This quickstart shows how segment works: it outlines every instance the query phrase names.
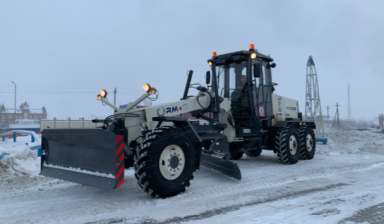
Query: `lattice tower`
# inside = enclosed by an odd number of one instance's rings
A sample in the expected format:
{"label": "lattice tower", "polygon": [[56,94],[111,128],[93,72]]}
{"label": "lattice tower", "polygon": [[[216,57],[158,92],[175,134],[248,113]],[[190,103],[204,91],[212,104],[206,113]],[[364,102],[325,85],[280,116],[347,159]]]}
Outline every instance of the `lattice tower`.
{"label": "lattice tower", "polygon": [[316,136],[320,137],[324,137],[323,117],[322,114],[320,97],[319,88],[316,70],[314,60],[310,55],[307,63],[306,76],[306,100],[305,115],[304,119],[308,121],[314,121],[316,125]]}

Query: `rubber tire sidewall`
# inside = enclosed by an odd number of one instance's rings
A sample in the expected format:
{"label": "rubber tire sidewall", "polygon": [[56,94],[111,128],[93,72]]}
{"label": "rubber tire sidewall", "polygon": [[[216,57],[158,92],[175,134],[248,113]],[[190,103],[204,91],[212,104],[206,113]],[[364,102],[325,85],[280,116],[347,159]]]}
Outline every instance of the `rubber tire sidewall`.
{"label": "rubber tire sidewall", "polygon": [[[298,132],[296,128],[294,127],[290,127],[287,131],[287,133],[283,142],[284,146],[279,150],[282,150],[282,152],[280,152],[282,158],[284,158],[281,161],[285,164],[293,164],[297,163],[300,157],[300,137]],[[293,134],[296,138],[297,144],[297,150],[295,154],[293,156],[291,153],[289,149],[290,138]],[[285,156],[283,155],[286,154],[287,156],[287,160],[285,161],[283,161]]]}
{"label": "rubber tire sidewall", "polygon": [[[288,130],[287,135],[286,142],[289,154],[288,152],[287,156],[288,154],[288,159],[290,160],[291,164],[293,164],[297,163],[300,157],[300,137],[298,131],[295,127],[292,127]],[[296,139],[297,143],[297,150],[294,156],[290,152],[289,148],[290,138],[293,134],[294,135]]]}
{"label": "rubber tire sidewall", "polygon": [[[148,154],[145,159],[145,167],[144,171],[146,172],[145,181],[142,183],[138,183],[143,186],[147,180],[149,188],[153,190],[156,195],[163,198],[173,196],[185,191],[185,187],[189,186],[189,182],[193,177],[193,173],[195,170],[194,162],[195,154],[193,146],[189,139],[185,135],[181,130],[176,131],[174,130],[170,130],[174,133],[160,134],[161,138],[157,137],[154,141],[151,142],[151,146],[146,150]],[[160,158],[161,154],[166,147],[173,144],[179,146],[182,150],[184,154],[185,158],[184,164],[184,169],[180,176],[173,180],[169,180],[164,177],[161,173],[159,166]],[[142,172],[137,175],[141,175]],[[147,191],[149,189],[143,189]],[[166,129],[163,131],[167,131]]]}
{"label": "rubber tire sidewall", "polygon": [[[306,129],[303,136],[302,137],[301,142],[300,159],[307,160],[313,159],[315,154],[316,148],[316,142],[314,130],[310,127],[306,127]],[[309,152],[307,149],[307,144],[306,137],[309,133],[312,136],[313,146],[312,150]]]}

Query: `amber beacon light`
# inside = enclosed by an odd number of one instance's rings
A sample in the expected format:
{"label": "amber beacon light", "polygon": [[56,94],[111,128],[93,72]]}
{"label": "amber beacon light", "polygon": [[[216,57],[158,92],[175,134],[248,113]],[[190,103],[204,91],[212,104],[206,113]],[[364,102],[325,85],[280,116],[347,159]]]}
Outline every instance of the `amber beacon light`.
{"label": "amber beacon light", "polygon": [[212,57],[216,57],[217,55],[216,51],[215,50],[212,54]]}
{"label": "amber beacon light", "polygon": [[249,51],[254,51],[255,50],[254,45],[255,44],[250,44]]}

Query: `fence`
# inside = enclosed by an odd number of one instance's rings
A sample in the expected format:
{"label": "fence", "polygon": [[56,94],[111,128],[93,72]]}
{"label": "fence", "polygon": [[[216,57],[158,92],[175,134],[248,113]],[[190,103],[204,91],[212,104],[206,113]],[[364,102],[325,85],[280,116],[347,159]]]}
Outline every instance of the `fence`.
{"label": "fence", "polygon": [[101,126],[101,124],[99,123],[92,123],[92,120],[86,120],[83,118],[79,120],[73,120],[70,118],[69,118],[66,120],[58,120],[55,118],[52,120],[41,120],[40,125],[40,131],[42,131],[47,128],[96,128],[97,126]]}

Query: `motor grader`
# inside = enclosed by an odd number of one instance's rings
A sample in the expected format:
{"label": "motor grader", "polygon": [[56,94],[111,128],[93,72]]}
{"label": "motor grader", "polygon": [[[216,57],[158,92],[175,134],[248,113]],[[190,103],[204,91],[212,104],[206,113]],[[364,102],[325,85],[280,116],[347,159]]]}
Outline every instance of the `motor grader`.
{"label": "motor grader", "polygon": [[[272,82],[272,70],[276,65],[271,57],[260,53],[251,44],[249,50],[217,55],[215,51],[208,61],[211,70],[206,73],[206,86],[197,85],[191,85],[193,71],[189,72],[184,94],[179,101],[142,108],[136,107],[139,103],[148,98],[156,100],[160,93],[148,84],[144,85],[145,94],[135,101],[128,104],[126,108],[118,108],[107,100],[107,92],[103,89],[98,96],[98,100],[112,108],[114,113],[103,120],[95,121],[103,124],[99,128],[85,129],[59,129],[53,128],[45,129],[42,133],[41,175],[109,190],[118,189],[124,182],[124,169],[133,167],[137,181],[140,187],[151,196],[165,198],[184,192],[193,178],[193,174],[201,165],[218,171],[232,178],[241,180],[240,168],[232,161],[240,159],[245,154],[250,157],[259,156],[262,150],[273,150],[282,164],[295,164],[300,159],[313,159],[315,152],[315,123],[302,120],[297,101],[273,93],[277,84]],[[203,126],[199,120],[189,120],[181,115],[189,112],[195,118],[207,121]],[[189,89],[193,86],[199,91],[196,96],[188,96]],[[156,122],[156,127],[151,129],[147,126],[151,122]]]}

